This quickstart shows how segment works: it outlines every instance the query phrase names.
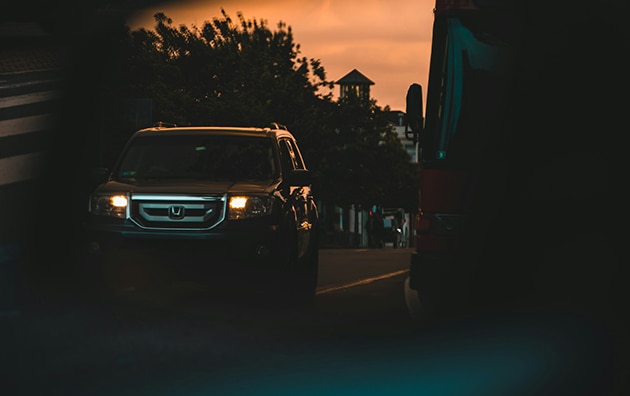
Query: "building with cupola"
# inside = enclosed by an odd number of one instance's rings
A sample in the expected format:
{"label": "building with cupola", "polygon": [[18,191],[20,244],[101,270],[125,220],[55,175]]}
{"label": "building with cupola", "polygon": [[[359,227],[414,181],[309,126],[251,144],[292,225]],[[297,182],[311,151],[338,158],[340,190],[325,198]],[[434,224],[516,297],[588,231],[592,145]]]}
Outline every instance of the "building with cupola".
{"label": "building with cupola", "polygon": [[366,104],[369,104],[370,96],[370,86],[375,84],[372,81],[356,69],[354,69],[334,83],[340,86],[339,97],[342,98],[346,98],[352,94],[358,98]]}

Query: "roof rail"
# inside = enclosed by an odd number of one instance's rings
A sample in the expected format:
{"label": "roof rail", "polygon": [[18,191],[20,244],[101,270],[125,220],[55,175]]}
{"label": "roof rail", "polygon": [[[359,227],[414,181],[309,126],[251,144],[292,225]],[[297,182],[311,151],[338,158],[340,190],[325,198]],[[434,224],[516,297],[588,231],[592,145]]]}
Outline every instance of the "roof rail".
{"label": "roof rail", "polygon": [[287,130],[289,129],[284,125],[275,122],[271,122],[270,124],[270,128],[274,129]]}
{"label": "roof rail", "polygon": [[164,121],[159,121],[152,126],[155,127],[164,127],[168,128],[173,127],[177,127],[177,124],[173,123],[163,122]]}

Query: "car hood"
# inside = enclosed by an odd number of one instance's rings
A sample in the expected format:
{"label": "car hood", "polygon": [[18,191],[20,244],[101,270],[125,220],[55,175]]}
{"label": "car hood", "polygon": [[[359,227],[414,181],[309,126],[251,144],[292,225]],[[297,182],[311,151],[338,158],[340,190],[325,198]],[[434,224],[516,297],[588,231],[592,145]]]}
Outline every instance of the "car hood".
{"label": "car hood", "polygon": [[105,193],[124,193],[147,194],[165,194],[200,195],[208,194],[217,195],[240,193],[272,193],[277,187],[280,182],[276,180],[241,182],[230,182],[226,181],[216,182],[212,181],[184,180],[171,181],[169,180],[147,181],[124,181],[110,180],[99,187],[96,192]]}

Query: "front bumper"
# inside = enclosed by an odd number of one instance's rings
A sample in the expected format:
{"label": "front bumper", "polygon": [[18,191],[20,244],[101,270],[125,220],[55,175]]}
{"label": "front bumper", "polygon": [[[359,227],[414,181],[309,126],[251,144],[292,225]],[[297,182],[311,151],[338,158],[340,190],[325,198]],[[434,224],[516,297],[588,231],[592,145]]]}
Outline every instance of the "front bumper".
{"label": "front bumper", "polygon": [[83,224],[84,251],[90,258],[105,258],[110,261],[120,261],[129,256],[137,257],[141,253],[152,261],[179,271],[188,270],[199,272],[215,272],[236,273],[258,268],[264,269],[283,266],[287,248],[286,230],[267,221],[240,221],[236,224],[227,222],[210,230],[145,230],[128,221],[113,221],[97,219]]}

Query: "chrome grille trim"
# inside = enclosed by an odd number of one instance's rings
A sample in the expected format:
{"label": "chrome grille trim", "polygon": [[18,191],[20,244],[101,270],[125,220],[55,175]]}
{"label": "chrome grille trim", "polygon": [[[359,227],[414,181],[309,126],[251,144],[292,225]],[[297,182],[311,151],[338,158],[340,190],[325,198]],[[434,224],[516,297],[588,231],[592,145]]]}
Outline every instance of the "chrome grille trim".
{"label": "chrome grille trim", "polygon": [[[223,222],[226,216],[227,203],[227,195],[215,196],[173,195],[147,194],[130,194],[130,220],[140,228],[154,230],[209,230]],[[172,216],[173,212],[179,216]]]}
{"label": "chrome grille trim", "polygon": [[[206,222],[215,210],[212,208],[207,209],[203,204],[187,204],[173,205],[168,202],[165,203],[160,203],[156,204],[152,203],[140,203],[139,206],[140,215],[148,221],[183,221],[183,220],[191,222]],[[156,209],[160,212],[167,212],[174,206],[182,207],[187,212],[190,210],[200,210],[205,212],[200,216],[192,216],[184,214],[181,218],[173,219],[167,215],[153,215],[146,209]]]}

